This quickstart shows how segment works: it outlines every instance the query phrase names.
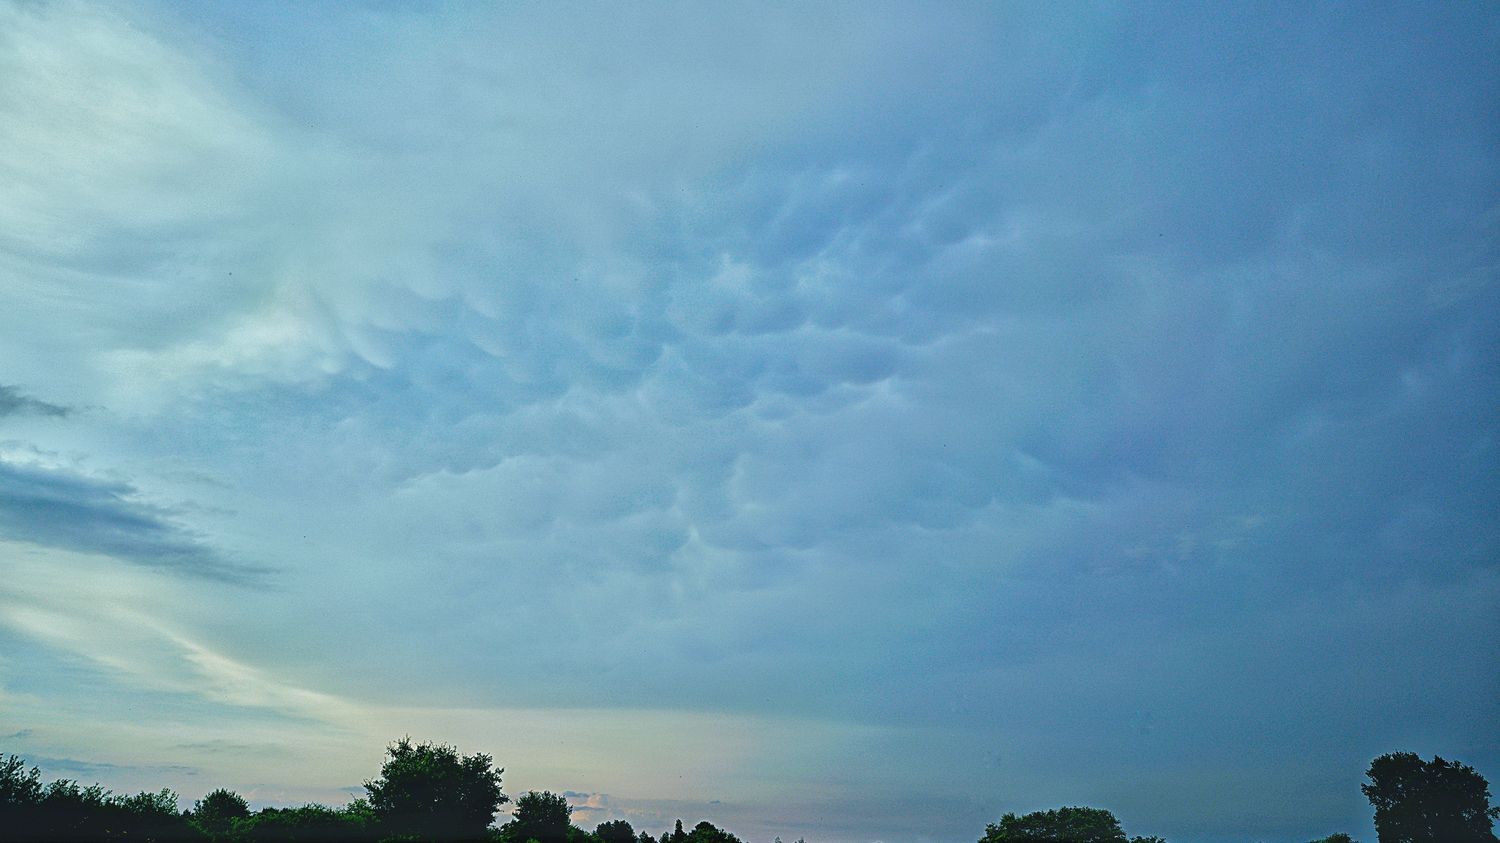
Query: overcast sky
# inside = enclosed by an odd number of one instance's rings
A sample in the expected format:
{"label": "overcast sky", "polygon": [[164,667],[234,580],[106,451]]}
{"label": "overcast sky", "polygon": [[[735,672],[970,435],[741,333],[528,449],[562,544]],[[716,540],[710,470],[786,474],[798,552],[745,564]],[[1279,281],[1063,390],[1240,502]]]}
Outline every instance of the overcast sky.
{"label": "overcast sky", "polygon": [[1080,804],[1112,809],[1130,831],[1183,843],[1374,835],[1358,785],[1372,756],[1399,749],[1459,759],[1500,780],[1500,6],[1490,3],[404,4],[17,4],[0,5],[0,745],[59,775],[127,790],[234,788],[258,805],[349,800],[377,770],[385,743],[406,734],[494,755],[508,791],[568,790],[581,826],[620,816],[650,832],[707,817],[757,843],[952,843],[977,839],[1001,813]]}

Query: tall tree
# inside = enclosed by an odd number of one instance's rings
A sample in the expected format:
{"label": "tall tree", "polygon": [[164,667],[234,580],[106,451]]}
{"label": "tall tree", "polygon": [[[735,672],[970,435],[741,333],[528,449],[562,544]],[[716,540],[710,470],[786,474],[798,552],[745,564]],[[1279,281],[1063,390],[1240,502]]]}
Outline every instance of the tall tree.
{"label": "tall tree", "polygon": [[627,820],[612,820],[597,825],[594,833],[601,843],[636,843],[636,832]]}
{"label": "tall tree", "polygon": [[1065,807],[1019,815],[1006,813],[997,824],[988,825],[985,834],[979,843],[1128,843],[1127,838],[1118,821],[1111,812],[1101,809],[1082,807]]}
{"label": "tall tree", "polygon": [[569,836],[571,809],[564,796],[546,791],[531,791],[517,798],[513,819],[501,828],[501,838],[508,843],[526,843],[533,840],[543,843],[567,843]]}
{"label": "tall tree", "polygon": [[389,834],[412,835],[435,841],[477,840],[484,836],[500,805],[509,800],[501,791],[501,770],[493,768],[491,756],[481,754],[460,756],[454,747],[429,743],[413,745],[409,736],[389,746],[380,777],[365,783],[371,809]]}
{"label": "tall tree", "polygon": [[194,826],[212,837],[222,837],[229,833],[235,819],[248,817],[250,813],[246,800],[235,792],[220,788],[209,793],[195,802],[191,814],[191,821]]}
{"label": "tall tree", "polygon": [[730,832],[720,829],[706,820],[698,823],[686,838],[687,843],[742,843],[739,839]]}
{"label": "tall tree", "polygon": [[1380,843],[1494,843],[1497,839],[1492,830],[1493,821],[1500,816],[1500,808],[1490,808],[1488,782],[1470,766],[1436,757],[1428,763],[1415,753],[1399,752],[1383,755],[1373,760],[1367,774],[1369,782],[1361,788],[1374,808],[1374,822]]}

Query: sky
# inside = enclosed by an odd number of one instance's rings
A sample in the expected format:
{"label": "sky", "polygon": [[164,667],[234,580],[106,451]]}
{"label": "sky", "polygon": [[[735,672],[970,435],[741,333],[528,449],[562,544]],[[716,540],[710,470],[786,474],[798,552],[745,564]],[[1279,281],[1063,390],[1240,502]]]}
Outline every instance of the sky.
{"label": "sky", "polygon": [[1111,809],[1129,832],[1191,841],[1301,841],[1339,831],[1374,839],[1360,783],[1371,758],[1395,750],[1455,758],[1500,781],[1500,6],[1489,3],[784,3],[638,4],[8,2],[0,6],[0,745],[55,776],[196,797],[229,786],[258,806],[348,801],[403,734],[494,756],[508,793],[566,791],[580,826],[620,817],[651,833],[706,817],[755,843],[950,843],[977,839],[1001,814],[1080,804]]}

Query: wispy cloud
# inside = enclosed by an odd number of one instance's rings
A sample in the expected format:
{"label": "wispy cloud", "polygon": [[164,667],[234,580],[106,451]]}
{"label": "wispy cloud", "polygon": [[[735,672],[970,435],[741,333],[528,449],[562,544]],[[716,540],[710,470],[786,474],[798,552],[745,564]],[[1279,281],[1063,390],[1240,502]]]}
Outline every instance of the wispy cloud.
{"label": "wispy cloud", "polygon": [[35,765],[48,774],[62,774],[76,776],[92,776],[119,775],[122,770],[129,770],[136,773],[175,777],[196,776],[199,772],[197,768],[184,765],[123,765],[99,761],[49,757],[50,756],[28,756],[27,761]]}
{"label": "wispy cloud", "polygon": [[9,415],[31,414],[56,417],[65,417],[72,411],[68,408],[36,399],[22,393],[16,387],[0,384],[0,418]]}
{"label": "wispy cloud", "polygon": [[255,583],[267,572],[262,568],[228,560],[174,521],[172,510],[141,500],[136,488],[125,482],[88,475],[63,467],[0,455],[0,536],[78,552],[101,554],[133,564],[160,569],[181,575],[242,584]]}

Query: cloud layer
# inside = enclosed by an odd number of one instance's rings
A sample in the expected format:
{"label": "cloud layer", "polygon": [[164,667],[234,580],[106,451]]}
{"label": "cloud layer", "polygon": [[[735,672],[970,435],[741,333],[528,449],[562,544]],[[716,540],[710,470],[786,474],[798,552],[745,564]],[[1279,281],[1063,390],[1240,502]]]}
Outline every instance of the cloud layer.
{"label": "cloud layer", "polygon": [[[316,771],[359,781],[383,739],[410,732],[536,751],[530,759],[499,757],[527,787],[575,788],[589,805],[655,821],[693,806],[752,836],[837,840],[963,840],[1004,811],[1084,803],[1112,806],[1132,830],[1183,839],[1303,839],[1367,823],[1356,781],[1372,754],[1407,747],[1499,770],[1496,724],[1497,487],[1497,22],[1488,10],[1207,9],[1102,5],[1059,12],[1043,7],[663,8],[586,15],[565,10],[308,8],[294,18],[238,8],[23,6],[0,11],[0,173],[17,186],[0,205],[0,384],[0,469],[0,538],[15,570],[0,615],[24,656],[0,661],[0,688],[37,712],[55,695],[168,694],[214,740],[262,746],[229,768],[194,750],[191,765],[294,800],[320,779],[269,780],[302,756],[260,737],[282,721],[389,723],[391,736],[338,731]],[[81,702],[17,744],[48,758],[90,758]],[[718,723],[775,747],[712,765],[682,748]],[[156,769],[181,759],[117,729],[97,762]],[[553,735],[575,716],[592,750],[513,743],[505,711]],[[99,624],[62,621],[85,577],[130,589],[96,594]],[[130,609],[131,588],[182,596]],[[106,631],[116,622],[141,630],[122,648]]]}

